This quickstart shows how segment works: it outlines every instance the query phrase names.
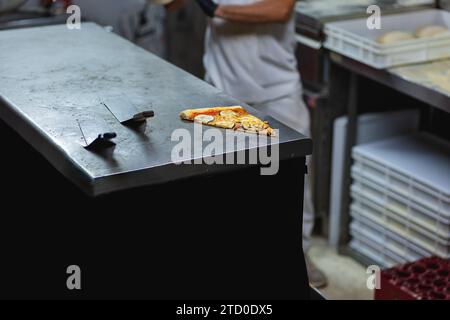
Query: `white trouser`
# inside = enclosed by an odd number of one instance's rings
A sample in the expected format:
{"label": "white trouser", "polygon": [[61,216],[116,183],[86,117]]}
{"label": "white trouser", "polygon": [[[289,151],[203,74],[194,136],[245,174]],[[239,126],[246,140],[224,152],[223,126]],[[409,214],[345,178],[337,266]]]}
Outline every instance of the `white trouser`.
{"label": "white trouser", "polygon": [[[311,136],[310,123],[310,116],[307,108],[302,98],[302,90],[300,86],[293,94],[272,101],[256,104],[252,104],[252,106],[260,111],[269,115],[282,123],[307,136]],[[314,224],[314,208],[312,200],[311,186],[309,179],[305,179],[304,209],[303,216],[303,248],[306,253],[309,249],[311,244],[311,237]],[[308,166],[310,162],[310,156],[307,159]]]}

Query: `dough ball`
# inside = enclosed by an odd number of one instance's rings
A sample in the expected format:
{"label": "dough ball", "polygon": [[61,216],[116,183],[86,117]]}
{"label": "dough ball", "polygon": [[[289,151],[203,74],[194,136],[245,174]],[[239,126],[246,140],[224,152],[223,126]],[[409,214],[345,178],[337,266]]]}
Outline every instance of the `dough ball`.
{"label": "dough ball", "polygon": [[400,42],[414,39],[415,38],[413,34],[411,33],[400,31],[391,31],[393,32],[388,32],[379,37],[377,40],[380,44],[391,44]]}
{"label": "dough ball", "polygon": [[450,35],[450,30],[447,28],[442,26],[434,25],[429,25],[431,26],[427,26],[417,29],[416,33],[416,37],[420,38],[424,38],[433,37],[444,34],[445,33],[449,33]]}

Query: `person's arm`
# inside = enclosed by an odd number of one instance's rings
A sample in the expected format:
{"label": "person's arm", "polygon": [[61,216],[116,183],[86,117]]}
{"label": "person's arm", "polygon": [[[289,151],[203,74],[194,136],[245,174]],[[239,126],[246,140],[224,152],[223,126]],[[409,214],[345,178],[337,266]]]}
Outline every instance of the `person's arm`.
{"label": "person's arm", "polygon": [[217,5],[211,0],[196,0],[196,1],[208,16],[216,16],[230,21],[246,23],[281,23],[286,22],[291,18],[296,0],[264,0],[258,1],[252,4],[244,5]]}

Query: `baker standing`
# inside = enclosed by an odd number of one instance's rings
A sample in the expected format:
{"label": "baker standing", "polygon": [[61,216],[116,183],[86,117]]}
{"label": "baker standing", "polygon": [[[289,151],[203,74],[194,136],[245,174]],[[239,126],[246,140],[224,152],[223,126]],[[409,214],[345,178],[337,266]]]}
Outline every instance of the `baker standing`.
{"label": "baker standing", "polygon": [[[230,95],[269,115],[288,126],[306,135],[310,136],[310,120],[309,113],[302,99],[302,88],[295,55],[295,29],[294,12],[295,0],[195,0],[209,18],[205,42],[204,64],[206,71],[206,81]],[[326,279],[323,273],[314,266],[306,254],[309,249],[314,220],[314,214],[310,189],[307,185],[305,189],[305,199],[303,229],[303,246],[305,253],[310,281],[313,286],[320,287],[326,285]],[[184,0],[155,0],[176,7]]]}

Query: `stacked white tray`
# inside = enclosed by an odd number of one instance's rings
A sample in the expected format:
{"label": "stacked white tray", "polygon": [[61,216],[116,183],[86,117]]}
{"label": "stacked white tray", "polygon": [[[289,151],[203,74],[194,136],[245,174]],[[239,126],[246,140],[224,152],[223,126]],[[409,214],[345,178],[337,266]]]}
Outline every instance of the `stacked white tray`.
{"label": "stacked white tray", "polygon": [[331,50],[354,59],[363,63],[379,69],[389,68],[395,66],[431,61],[450,57],[450,34],[445,34],[430,38],[416,39],[390,44],[381,44],[377,42],[378,37],[390,31],[403,31],[413,33],[418,29],[425,26],[438,25],[445,27],[450,28],[450,12],[434,9],[430,9],[417,12],[390,15],[381,17],[382,26],[381,30],[372,30],[367,27],[367,19],[358,19],[329,23],[325,25],[325,33],[327,36],[325,47]]}
{"label": "stacked white tray", "polygon": [[352,242],[350,247],[380,263],[380,266],[387,267],[399,263],[416,260],[422,257],[434,255],[450,259],[450,143],[424,133],[411,135],[358,146],[353,149],[354,165],[352,169],[353,184],[351,190],[353,202],[351,208],[353,223],[351,227]]}

